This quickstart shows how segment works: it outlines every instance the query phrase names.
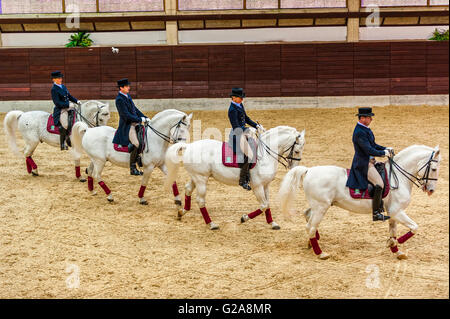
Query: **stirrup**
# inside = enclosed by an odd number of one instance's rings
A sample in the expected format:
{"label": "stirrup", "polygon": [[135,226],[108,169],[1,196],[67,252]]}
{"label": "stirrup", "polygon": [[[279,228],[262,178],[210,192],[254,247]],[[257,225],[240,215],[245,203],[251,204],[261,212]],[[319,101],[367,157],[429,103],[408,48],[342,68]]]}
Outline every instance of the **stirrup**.
{"label": "stirrup", "polygon": [[130,167],[130,175],[140,176],[144,174],[140,171],[134,166],[135,167]]}
{"label": "stirrup", "polygon": [[251,188],[248,182],[243,182],[245,183],[239,183],[240,186],[249,191],[251,190]]}
{"label": "stirrup", "polygon": [[384,221],[390,219],[390,216],[386,216],[379,212],[377,212],[373,214],[373,221]]}

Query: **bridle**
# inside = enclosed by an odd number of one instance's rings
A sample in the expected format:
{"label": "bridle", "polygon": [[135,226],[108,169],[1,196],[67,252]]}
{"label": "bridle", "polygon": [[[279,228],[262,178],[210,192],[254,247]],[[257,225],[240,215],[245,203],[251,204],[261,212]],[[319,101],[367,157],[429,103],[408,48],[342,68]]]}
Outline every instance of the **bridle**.
{"label": "bridle", "polygon": [[430,181],[437,181],[437,178],[430,178],[429,176],[431,168],[431,164],[438,161],[432,158],[434,158],[435,151],[433,151],[430,157],[426,163],[418,170],[417,174],[419,174],[424,168],[425,170],[423,174],[420,178],[408,172],[404,169],[397,163],[393,160],[394,154],[389,157],[390,171],[389,176],[390,181],[392,175],[395,180],[398,186],[393,186],[391,182],[392,189],[398,189],[399,185],[398,177],[395,172],[392,168],[394,167],[404,176],[410,181],[418,188],[423,188]]}
{"label": "bridle", "polygon": [[[179,120],[176,124],[171,127],[170,126],[169,133],[176,126],[174,134],[171,135],[173,136],[169,136],[157,130],[153,127],[148,123],[148,122],[144,125],[149,128],[158,136],[162,139],[170,144],[174,144],[178,142],[185,141],[186,141],[186,138],[182,138],[178,136],[181,125],[188,126],[188,124],[184,122],[182,121],[184,120]],[[174,139],[173,135],[174,136],[176,137]]]}
{"label": "bridle", "polygon": [[97,111],[93,117],[93,121],[95,118],[95,125],[89,120],[81,114],[81,106],[80,104],[80,109],[79,111],[76,107],[75,110],[79,117],[91,127],[98,127],[99,125],[99,115],[101,111],[102,108],[106,106],[107,105],[98,106],[97,104]]}
{"label": "bridle", "polygon": [[281,153],[284,154],[289,151],[289,153],[286,157],[272,150],[267,144],[263,142],[259,136],[258,137],[258,141],[262,146],[262,147],[270,156],[276,160],[281,164],[287,169],[293,161],[301,161],[301,158],[297,158],[293,157],[294,147],[301,144],[297,142],[297,139],[302,135],[298,135],[293,144],[288,148],[284,151]]}

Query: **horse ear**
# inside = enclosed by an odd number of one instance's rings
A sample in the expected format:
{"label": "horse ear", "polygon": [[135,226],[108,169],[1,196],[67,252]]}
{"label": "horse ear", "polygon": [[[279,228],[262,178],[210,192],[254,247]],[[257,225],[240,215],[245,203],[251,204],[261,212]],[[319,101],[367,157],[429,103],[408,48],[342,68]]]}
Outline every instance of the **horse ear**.
{"label": "horse ear", "polygon": [[193,115],[193,113],[190,113],[187,118],[189,121],[192,119]]}
{"label": "horse ear", "polygon": [[434,150],[435,152],[435,157],[439,156],[440,152],[440,150],[439,145],[437,145]]}
{"label": "horse ear", "polygon": [[305,130],[306,129],[303,129],[300,135],[304,140],[306,132]]}

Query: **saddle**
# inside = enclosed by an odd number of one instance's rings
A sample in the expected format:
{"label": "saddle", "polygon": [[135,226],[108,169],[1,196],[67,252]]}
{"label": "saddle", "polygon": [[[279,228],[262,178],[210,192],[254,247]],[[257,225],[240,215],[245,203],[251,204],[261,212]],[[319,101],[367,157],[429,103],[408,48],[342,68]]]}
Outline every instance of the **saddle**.
{"label": "saddle", "polygon": [[[374,190],[374,186],[373,184],[369,182],[368,184],[368,188],[364,190],[355,189],[349,188],[350,196],[355,199],[372,199],[373,197]],[[375,167],[382,178],[384,183],[383,193],[382,194],[382,198],[384,198],[389,194],[390,188],[389,180],[387,172],[385,167],[385,163],[379,162],[375,163]],[[350,170],[351,169],[347,169],[347,176],[349,176]]]}
{"label": "saddle", "polygon": [[[47,127],[47,131],[52,134],[55,134],[60,135],[59,127],[54,124],[54,121],[53,114],[50,114],[49,118],[48,116]],[[68,130],[70,132],[73,125],[75,124],[76,118],[77,117],[73,116],[73,112],[70,112],[69,114],[69,118],[68,123],[69,121]]]}
{"label": "saddle", "polygon": [[[146,129],[145,127],[141,125],[137,125],[136,127],[137,135],[139,143],[139,147],[138,154],[142,153],[146,145],[145,140],[146,133]],[[122,152],[129,153],[129,150],[128,145],[124,146],[119,144],[114,143],[114,150],[118,152]]]}
{"label": "saddle", "polygon": [[[224,166],[229,167],[240,168],[240,163],[238,163],[237,158],[237,154],[233,152],[233,150],[231,146],[230,146],[228,142],[223,142],[222,149],[222,162]],[[257,143],[252,138],[248,139],[249,144],[255,155],[256,155],[257,147]],[[250,164],[249,169],[251,169],[255,167],[256,163],[256,159],[255,158],[255,162]]]}

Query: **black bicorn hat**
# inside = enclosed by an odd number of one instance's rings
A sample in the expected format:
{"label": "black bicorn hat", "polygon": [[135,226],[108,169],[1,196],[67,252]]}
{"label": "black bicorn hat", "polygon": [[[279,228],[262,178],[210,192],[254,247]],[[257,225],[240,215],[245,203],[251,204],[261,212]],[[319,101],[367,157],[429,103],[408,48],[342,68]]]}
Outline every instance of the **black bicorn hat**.
{"label": "black bicorn hat", "polygon": [[358,114],[355,115],[358,116],[363,116],[370,117],[376,115],[372,112],[372,108],[370,107],[363,107],[358,109]]}
{"label": "black bicorn hat", "polygon": [[243,89],[244,88],[232,88],[232,93],[231,91],[230,97],[236,96],[235,97],[245,98],[245,93]]}
{"label": "black bicorn hat", "polygon": [[130,85],[130,83],[128,79],[129,78],[124,78],[119,80],[118,79],[117,84],[119,88],[122,87],[129,85]]}
{"label": "black bicorn hat", "polygon": [[52,79],[57,78],[63,78],[64,76],[61,71],[55,71],[51,73],[51,75]]}

